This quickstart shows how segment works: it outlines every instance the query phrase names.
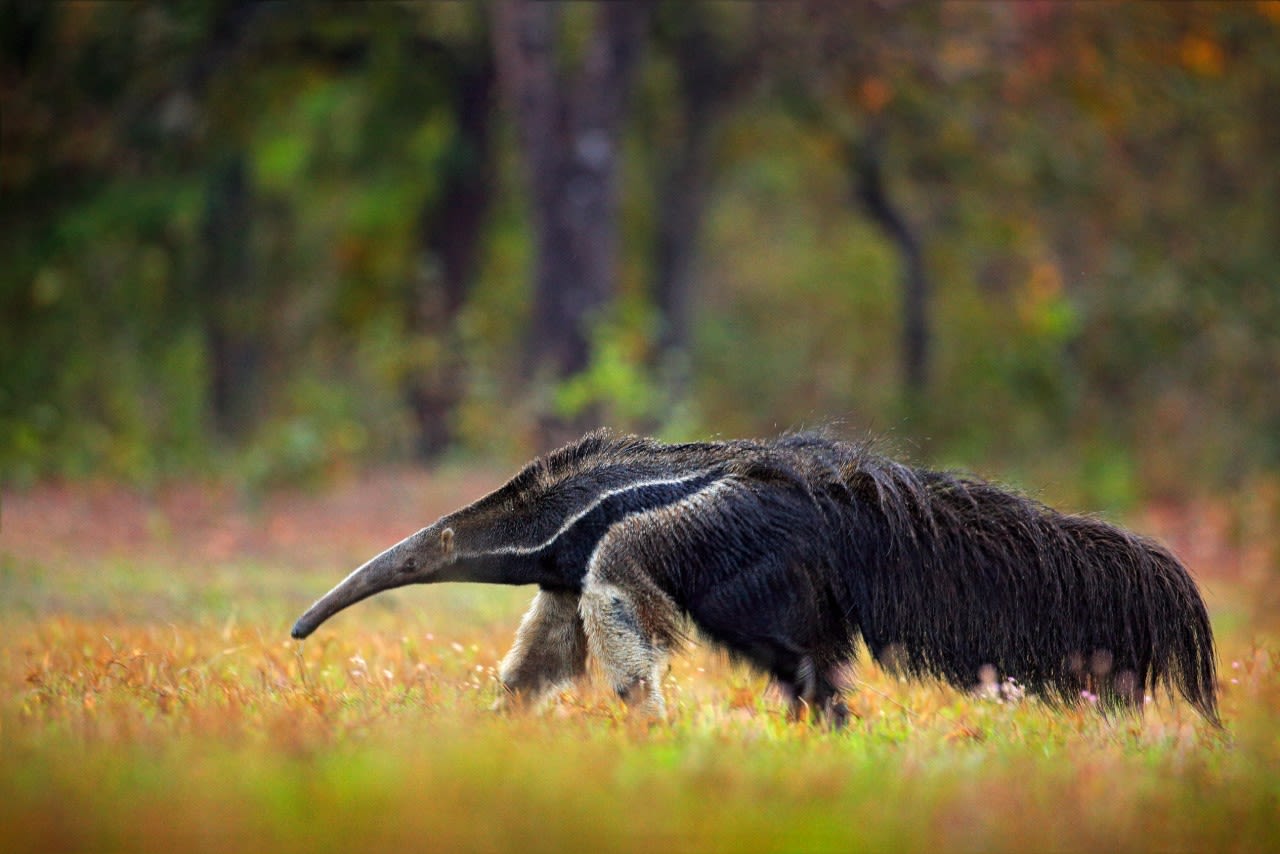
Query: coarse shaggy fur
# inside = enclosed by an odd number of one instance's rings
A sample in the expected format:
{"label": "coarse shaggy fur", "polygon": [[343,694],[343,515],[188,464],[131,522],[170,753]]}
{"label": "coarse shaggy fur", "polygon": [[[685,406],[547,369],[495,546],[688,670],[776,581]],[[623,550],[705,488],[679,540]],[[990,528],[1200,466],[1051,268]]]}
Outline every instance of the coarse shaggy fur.
{"label": "coarse shaggy fur", "polygon": [[1209,720],[1217,722],[1214,642],[1206,607],[1190,574],[1164,546],[1094,518],[1060,513],[1030,498],[975,478],[912,467],[883,457],[865,445],[807,432],[769,440],[677,444],[597,432],[531,463],[502,488],[413,535],[357,571],[303,616],[294,632],[301,638],[342,607],[391,586],[449,580],[539,584],[541,590],[504,665],[503,680],[512,691],[544,691],[580,674],[588,650],[597,657],[623,697],[644,684],[662,710],[656,667],[679,642],[686,620],[706,637],[771,675],[796,702],[843,720],[840,674],[862,639],[874,658],[894,672],[972,687],[984,680],[1012,678],[1052,704],[1075,704],[1090,696],[1104,708],[1140,708],[1149,692],[1176,690]]}

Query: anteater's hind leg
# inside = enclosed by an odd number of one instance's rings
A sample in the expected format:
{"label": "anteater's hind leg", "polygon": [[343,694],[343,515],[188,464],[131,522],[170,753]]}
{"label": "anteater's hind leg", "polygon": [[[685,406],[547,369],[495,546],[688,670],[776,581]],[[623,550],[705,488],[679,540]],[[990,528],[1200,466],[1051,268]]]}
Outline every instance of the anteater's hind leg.
{"label": "anteater's hind leg", "polygon": [[543,590],[536,595],[517,632],[514,644],[500,665],[499,676],[505,690],[498,700],[496,708],[501,709],[525,703],[536,703],[581,675],[585,670],[587,643],[582,621],[579,615],[579,594]]}
{"label": "anteater's hind leg", "polygon": [[672,645],[676,641],[679,616],[675,603],[629,562],[609,563],[607,556],[602,560],[594,560],[586,578],[580,602],[580,610],[590,651],[599,663],[614,690],[628,705],[652,717],[664,718],[666,709],[661,687]]}
{"label": "anteater's hind leg", "polygon": [[849,715],[847,707],[842,698],[834,667],[817,665],[811,656],[803,655],[791,679],[774,676],[790,702],[790,713],[793,718],[826,721],[832,728],[841,729],[847,724]]}
{"label": "anteater's hind leg", "polygon": [[767,668],[788,700],[790,716],[796,720],[827,721],[833,728],[839,729],[846,725],[848,720],[848,709],[843,701],[838,678],[838,667],[817,664],[811,654],[780,654],[776,651]]}

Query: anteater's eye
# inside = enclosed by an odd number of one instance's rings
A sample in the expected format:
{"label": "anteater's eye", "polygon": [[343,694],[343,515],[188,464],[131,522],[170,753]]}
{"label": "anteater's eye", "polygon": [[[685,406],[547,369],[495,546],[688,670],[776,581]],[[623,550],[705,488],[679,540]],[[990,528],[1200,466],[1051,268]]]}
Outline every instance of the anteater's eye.
{"label": "anteater's eye", "polygon": [[404,560],[401,569],[402,572],[411,572],[417,569],[418,562],[416,557],[410,556]]}

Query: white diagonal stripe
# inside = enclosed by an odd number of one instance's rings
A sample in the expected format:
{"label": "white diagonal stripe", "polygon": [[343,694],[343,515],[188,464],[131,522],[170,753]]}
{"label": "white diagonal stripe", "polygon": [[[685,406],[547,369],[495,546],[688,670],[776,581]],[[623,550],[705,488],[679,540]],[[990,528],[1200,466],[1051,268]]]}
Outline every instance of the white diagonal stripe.
{"label": "white diagonal stripe", "polygon": [[[658,486],[676,486],[700,479],[712,473],[714,469],[706,469],[677,478],[667,478],[639,481],[602,493],[589,504],[568,518],[558,530],[543,542],[532,546],[503,546],[476,552],[465,552],[458,555],[458,560],[483,555],[527,555],[534,554],[550,547],[567,531],[606,501],[614,497],[636,490]],[[688,500],[692,496],[688,496],[680,501]],[[700,494],[702,490],[694,495]]]}

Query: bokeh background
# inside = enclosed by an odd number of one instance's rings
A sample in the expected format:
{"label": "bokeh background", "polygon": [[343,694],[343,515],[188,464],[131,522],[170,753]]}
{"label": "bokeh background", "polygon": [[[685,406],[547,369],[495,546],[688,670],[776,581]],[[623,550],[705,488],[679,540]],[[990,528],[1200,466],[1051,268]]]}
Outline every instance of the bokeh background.
{"label": "bokeh background", "polygon": [[[679,2],[67,2],[0,0],[0,833],[5,852],[136,851],[436,851],[1280,851],[1280,2]],[[631,717],[603,679],[583,680],[540,714],[493,716],[498,667],[531,595],[527,588],[453,584],[386,592],[294,642],[288,628],[309,603],[371,555],[501,483],[530,456],[598,424],[676,439],[762,435],[820,425],[922,464],[963,469],[1015,485],[1064,510],[1093,512],[1169,544],[1198,579],[1214,624],[1223,730],[1162,695],[1133,718],[1065,708],[896,679],[864,655],[850,675],[851,727],[840,734],[789,719],[776,688],[706,644],[673,657],[664,726]]]}
{"label": "bokeh background", "polygon": [[1086,508],[1126,512],[1141,502],[1192,495],[1275,496],[1280,450],[1280,3],[746,3],[54,3],[0,2],[0,466],[9,485],[94,475],[143,484],[212,474],[253,488],[315,483],[374,465],[521,460],[594,424],[676,438],[758,435],[817,424],[876,438],[915,461],[975,470]]}

